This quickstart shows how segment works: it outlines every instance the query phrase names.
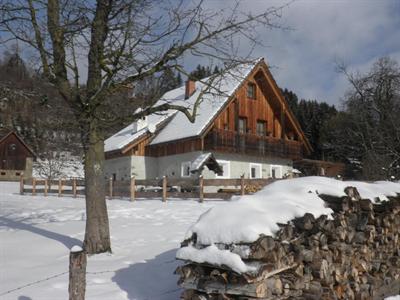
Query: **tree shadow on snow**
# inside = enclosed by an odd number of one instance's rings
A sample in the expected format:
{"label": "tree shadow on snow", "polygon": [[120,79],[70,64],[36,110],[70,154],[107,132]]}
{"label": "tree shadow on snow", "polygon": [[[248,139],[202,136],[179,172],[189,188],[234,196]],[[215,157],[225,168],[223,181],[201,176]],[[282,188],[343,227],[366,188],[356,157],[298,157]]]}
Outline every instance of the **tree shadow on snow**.
{"label": "tree shadow on snow", "polygon": [[160,254],[154,258],[146,261],[129,265],[128,267],[117,270],[112,279],[121,289],[127,292],[129,299],[148,300],[163,300],[178,299],[181,292],[181,289],[177,286],[178,276],[174,274],[175,269],[180,263],[175,259],[176,249],[173,249]]}
{"label": "tree shadow on snow", "polygon": [[82,245],[82,242],[80,240],[61,234],[44,229],[36,227],[32,225],[10,219],[6,217],[0,216],[0,227],[2,226],[14,229],[23,230],[28,231],[59,242],[66,246],[69,250],[72,246],[77,245]]}
{"label": "tree shadow on snow", "polygon": [[20,296],[19,295],[18,300],[32,300],[32,298],[25,296]]}

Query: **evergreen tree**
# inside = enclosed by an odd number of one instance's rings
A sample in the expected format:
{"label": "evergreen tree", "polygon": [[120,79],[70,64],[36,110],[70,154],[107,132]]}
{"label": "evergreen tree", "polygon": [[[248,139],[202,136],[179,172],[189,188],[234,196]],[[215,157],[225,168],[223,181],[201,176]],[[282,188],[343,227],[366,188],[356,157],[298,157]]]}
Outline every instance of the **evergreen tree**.
{"label": "evergreen tree", "polygon": [[206,66],[206,67],[199,64],[198,64],[195,70],[192,71],[189,75],[189,79],[196,81],[210,76],[214,74],[218,74],[220,72],[218,66],[215,66],[213,71],[212,71],[210,66]]}
{"label": "evergreen tree", "polygon": [[181,82],[182,80],[179,73],[176,76],[172,69],[166,69],[163,73],[160,78],[160,93],[161,95],[168,91],[176,88],[180,86],[181,86]]}
{"label": "evergreen tree", "polygon": [[313,152],[310,157],[314,159],[326,159],[326,150],[323,143],[322,136],[322,129],[324,125],[329,119],[337,114],[336,108],[324,102],[319,102],[315,100],[307,100],[301,99],[299,102],[297,94],[285,88],[282,92],[293,113],[299,122],[301,127],[313,148]]}
{"label": "evergreen tree", "polygon": [[180,73],[178,73],[176,79],[177,84],[178,88],[180,86],[182,86],[183,82],[182,78]]}

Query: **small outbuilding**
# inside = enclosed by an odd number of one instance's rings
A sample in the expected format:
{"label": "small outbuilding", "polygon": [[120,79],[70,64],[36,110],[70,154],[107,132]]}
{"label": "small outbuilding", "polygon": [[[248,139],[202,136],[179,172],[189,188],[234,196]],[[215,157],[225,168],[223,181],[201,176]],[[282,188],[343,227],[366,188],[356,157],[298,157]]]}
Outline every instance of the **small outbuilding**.
{"label": "small outbuilding", "polygon": [[25,178],[32,178],[32,168],[33,160],[35,157],[34,153],[26,143],[13,131],[6,128],[0,128],[0,181],[10,181],[19,180],[22,173]]}
{"label": "small outbuilding", "polygon": [[343,177],[346,171],[346,166],[344,163],[319,160],[305,159],[294,161],[293,166],[297,169],[301,171],[305,176],[312,176],[319,175],[317,176],[338,177],[338,176]]}

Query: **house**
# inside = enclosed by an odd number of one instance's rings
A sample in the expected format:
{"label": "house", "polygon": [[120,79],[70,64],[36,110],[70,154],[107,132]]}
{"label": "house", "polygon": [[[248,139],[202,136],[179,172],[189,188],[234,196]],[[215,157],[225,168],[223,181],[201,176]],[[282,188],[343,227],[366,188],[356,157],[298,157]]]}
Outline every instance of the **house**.
{"label": "house", "polygon": [[32,166],[33,160],[35,156],[33,152],[15,132],[11,130],[4,128],[0,128],[0,180],[5,180],[10,181],[19,180],[22,173],[25,178],[32,178]]}
{"label": "house", "polygon": [[[264,178],[273,177],[280,178],[291,172],[294,160],[298,160],[311,151],[311,147],[263,59],[261,58],[251,64],[241,65],[221,76],[215,84],[215,77],[196,82],[187,80],[185,86],[166,92],[156,104],[169,103],[191,107],[201,95],[201,101],[194,123],[190,122],[183,113],[171,110],[161,114],[154,114],[133,123],[112,136],[105,141],[105,177],[120,180],[127,180],[133,176],[140,179],[160,178],[165,175],[171,178],[188,178],[202,175],[206,178],[239,178],[243,173],[246,178]],[[207,80],[214,80],[216,89],[207,89]]]}

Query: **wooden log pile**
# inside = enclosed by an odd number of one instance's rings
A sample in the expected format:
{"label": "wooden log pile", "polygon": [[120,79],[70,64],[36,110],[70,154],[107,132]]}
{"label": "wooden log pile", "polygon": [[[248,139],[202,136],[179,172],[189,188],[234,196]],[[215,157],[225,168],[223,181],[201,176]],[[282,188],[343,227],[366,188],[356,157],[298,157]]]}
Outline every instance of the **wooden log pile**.
{"label": "wooden log pile", "polygon": [[[356,189],[349,186],[345,191],[347,196],[341,198],[324,195],[320,196],[334,212],[332,218],[323,215],[317,218],[309,213],[286,224],[280,224],[280,229],[275,236],[261,236],[256,242],[249,244],[217,244],[217,248],[228,250],[239,255],[246,264],[258,267],[256,272],[236,273],[227,267],[189,262],[177,268],[176,272],[180,277],[178,284],[185,289],[181,297],[186,300],[261,299],[379,299],[400,293],[400,197],[391,197],[389,201],[376,203],[367,199],[361,199]],[[190,239],[183,242],[181,246],[194,245],[198,250],[208,246],[197,243],[195,233]]]}
{"label": "wooden log pile", "polygon": [[246,186],[245,184],[244,190],[245,188],[245,193],[248,194],[252,194],[262,189],[263,187],[262,185],[252,184],[247,184]]}

